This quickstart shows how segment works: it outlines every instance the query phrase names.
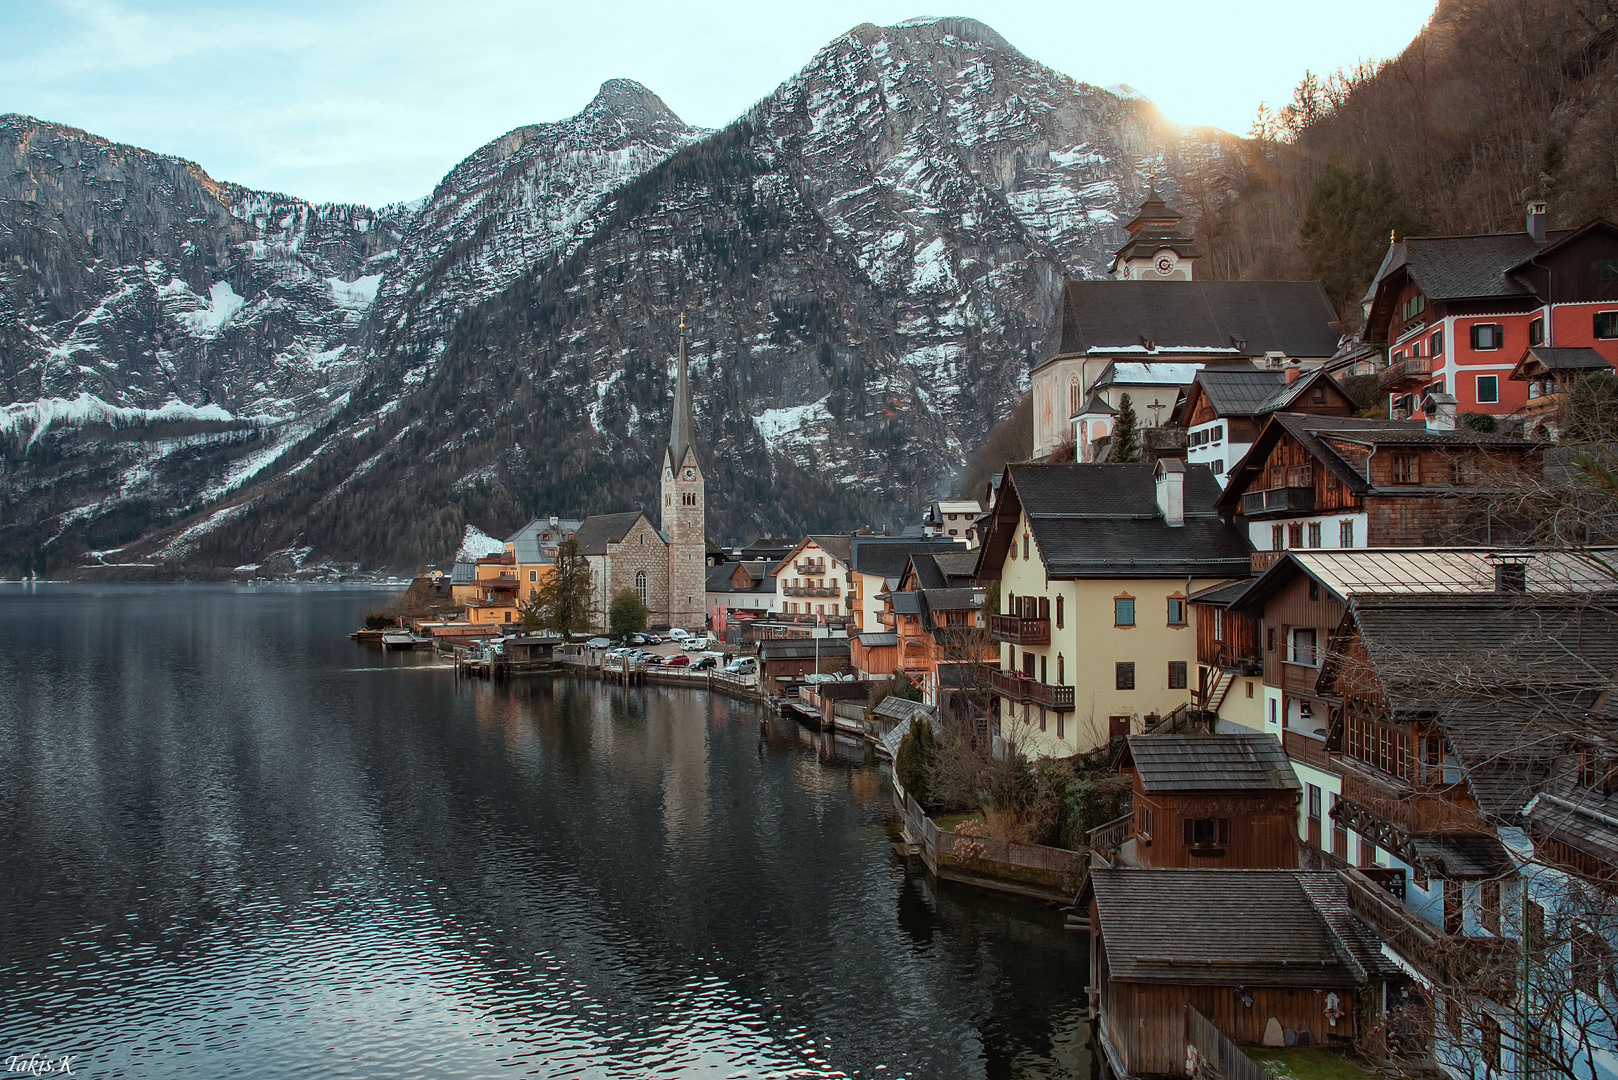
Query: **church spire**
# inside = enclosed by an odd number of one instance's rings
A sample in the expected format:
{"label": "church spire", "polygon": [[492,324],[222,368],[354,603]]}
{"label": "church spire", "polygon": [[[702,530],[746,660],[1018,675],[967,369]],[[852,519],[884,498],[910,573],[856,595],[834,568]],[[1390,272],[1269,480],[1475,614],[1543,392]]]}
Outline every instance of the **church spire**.
{"label": "church spire", "polygon": [[685,320],[683,312],[680,317],[680,331],[676,386],[669,445],[669,469],[678,469],[683,461],[686,453],[694,444],[694,422],[686,353]]}

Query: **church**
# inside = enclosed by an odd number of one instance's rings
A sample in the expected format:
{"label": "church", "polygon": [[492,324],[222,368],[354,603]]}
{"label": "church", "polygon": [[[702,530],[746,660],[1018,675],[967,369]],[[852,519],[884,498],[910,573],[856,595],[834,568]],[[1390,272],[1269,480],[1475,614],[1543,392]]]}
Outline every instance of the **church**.
{"label": "church", "polygon": [[695,443],[695,427],[682,316],[674,404],[669,443],[660,460],[660,501],[658,525],[643,511],[592,515],[577,523],[551,518],[537,518],[504,542],[507,553],[516,556],[519,580],[538,577],[524,567],[524,551],[530,551],[546,565],[554,565],[556,546],[567,539],[575,541],[592,574],[592,629],[605,632],[611,599],[623,590],[633,591],[648,608],[650,627],[676,626],[699,630],[705,626],[706,537],[705,532],[705,482]]}

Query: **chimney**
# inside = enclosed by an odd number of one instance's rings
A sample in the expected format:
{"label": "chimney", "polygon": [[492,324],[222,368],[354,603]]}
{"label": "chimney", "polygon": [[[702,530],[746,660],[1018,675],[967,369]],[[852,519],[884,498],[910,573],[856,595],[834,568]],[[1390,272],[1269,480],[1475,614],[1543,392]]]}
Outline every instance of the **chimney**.
{"label": "chimney", "polygon": [[1288,359],[1285,364],[1285,379],[1286,383],[1290,384],[1296,381],[1301,371],[1301,364],[1295,359]]}
{"label": "chimney", "polygon": [[1544,243],[1547,235],[1547,203],[1543,201],[1528,202],[1526,218],[1526,229],[1530,238],[1537,243]]}
{"label": "chimney", "polygon": [[1454,432],[1456,425],[1456,414],[1457,398],[1446,393],[1437,393],[1425,397],[1423,405],[1427,430],[1435,432]]}
{"label": "chimney", "polygon": [[1171,527],[1182,527],[1184,523],[1184,487],[1185,463],[1177,458],[1163,458],[1158,461],[1155,471],[1156,501],[1165,523]]}
{"label": "chimney", "polygon": [[549,520],[550,525],[554,528],[559,526],[559,519],[556,515],[552,515]]}

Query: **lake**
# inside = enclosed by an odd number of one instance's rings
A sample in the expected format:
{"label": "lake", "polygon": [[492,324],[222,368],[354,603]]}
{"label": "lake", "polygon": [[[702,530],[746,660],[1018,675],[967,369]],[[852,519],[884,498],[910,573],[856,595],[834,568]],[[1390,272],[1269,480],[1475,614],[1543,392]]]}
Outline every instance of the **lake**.
{"label": "lake", "polygon": [[426,654],[385,654],[346,636],[387,594],[366,589],[8,584],[0,588],[0,1057],[71,1058],[76,1077],[204,1077],[1090,1077],[1086,942],[1051,908],[930,883],[918,861],[894,855],[895,821],[882,765],[861,745],[832,741],[745,704],[687,689],[617,688],[563,678],[469,683]]}

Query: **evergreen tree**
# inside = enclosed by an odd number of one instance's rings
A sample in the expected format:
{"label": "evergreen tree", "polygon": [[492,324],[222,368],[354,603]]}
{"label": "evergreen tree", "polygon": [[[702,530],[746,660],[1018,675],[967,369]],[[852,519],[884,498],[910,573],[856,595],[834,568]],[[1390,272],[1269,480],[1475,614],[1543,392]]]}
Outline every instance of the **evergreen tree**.
{"label": "evergreen tree", "polygon": [[1113,426],[1111,445],[1108,460],[1112,462],[1139,462],[1141,455],[1141,445],[1138,419],[1134,410],[1131,397],[1126,393],[1121,397],[1117,416]]}
{"label": "evergreen tree", "polygon": [[555,565],[550,575],[539,585],[529,603],[521,608],[525,624],[532,618],[550,630],[561,633],[579,632],[590,628],[592,577],[588,563],[579,552],[576,540],[568,539],[559,546]]}
{"label": "evergreen tree", "polygon": [[623,639],[646,628],[649,613],[647,607],[633,590],[626,589],[618,592],[611,601],[608,612],[608,625],[612,637]]}
{"label": "evergreen tree", "polygon": [[1392,236],[1408,234],[1415,221],[1396,185],[1387,159],[1379,157],[1369,172],[1362,169],[1349,170],[1328,162],[1314,185],[1300,234],[1311,261],[1311,267],[1340,311],[1354,311],[1384,257]]}

